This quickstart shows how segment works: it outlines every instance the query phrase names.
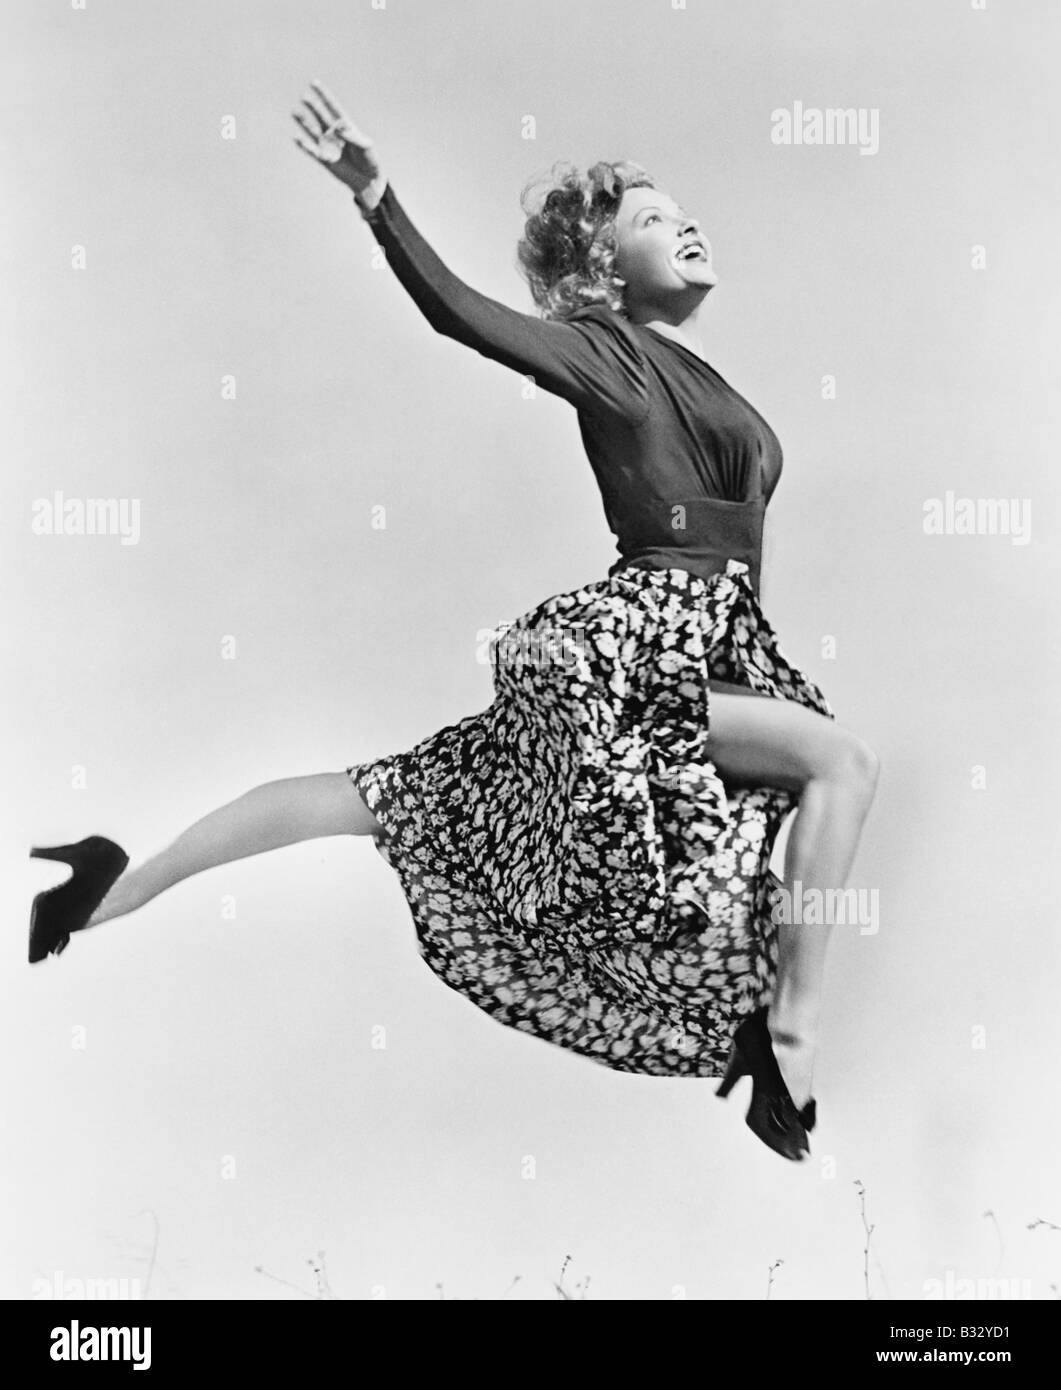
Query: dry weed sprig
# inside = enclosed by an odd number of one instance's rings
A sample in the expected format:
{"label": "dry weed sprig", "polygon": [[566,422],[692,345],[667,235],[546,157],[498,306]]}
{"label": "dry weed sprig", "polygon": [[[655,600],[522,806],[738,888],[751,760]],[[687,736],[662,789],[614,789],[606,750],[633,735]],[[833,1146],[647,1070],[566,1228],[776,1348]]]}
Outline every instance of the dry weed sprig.
{"label": "dry weed sprig", "polygon": [[1004,1242],[1000,1225],[993,1210],[989,1209],[983,1213],[984,1219],[990,1219],[994,1226],[998,1242],[999,1250],[995,1270],[996,1276],[1003,1265],[1005,1251]]}
{"label": "dry weed sprig", "polygon": [[288,1280],[276,1276],[259,1264],[254,1267],[254,1272],[271,1281],[277,1283],[294,1291],[304,1298],[314,1299],[318,1297],[312,1291],[308,1291]]}
{"label": "dry weed sprig", "polygon": [[561,1268],[559,1279],[553,1281],[553,1286],[561,1299],[568,1300],[586,1300],[590,1281],[589,1276],[575,1285],[573,1292],[568,1291],[564,1283],[564,1277],[571,1262],[571,1256],[567,1255],[564,1259]]}
{"label": "dry weed sprig", "polygon": [[308,1258],[306,1262],[313,1271],[316,1285],[315,1290],[307,1290],[291,1281],[278,1277],[260,1265],[253,1267],[256,1273],[269,1280],[294,1291],[304,1298],[323,1301],[337,1298],[331,1287],[327,1276],[324,1251],[318,1251],[316,1258]]}
{"label": "dry weed sprig", "polygon": [[869,1259],[871,1239],[875,1226],[868,1223],[866,1212],[866,1189],[862,1182],[856,1179],[854,1184],[859,1194],[861,1217],[865,1234],[864,1259],[864,1282],[866,1299],[871,1300],[872,1296],[870,1292],[869,1281]]}

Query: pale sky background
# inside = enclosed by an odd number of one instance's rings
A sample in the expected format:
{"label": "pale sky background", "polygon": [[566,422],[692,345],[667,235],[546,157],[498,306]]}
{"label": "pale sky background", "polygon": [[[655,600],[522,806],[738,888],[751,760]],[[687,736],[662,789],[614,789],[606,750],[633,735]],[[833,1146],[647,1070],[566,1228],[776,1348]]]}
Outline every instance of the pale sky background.
{"label": "pale sky background", "polygon": [[[499,1298],[549,1298],[564,1256],[595,1299],[760,1298],[776,1259],[775,1299],[864,1297],[857,1178],[868,1188],[874,1296],[922,1298],[927,1280],[1006,1276],[1046,1298],[1061,1280],[1061,1235],[1028,1223],[1061,1220],[1058,1179],[1057,642],[1058,377],[1056,7],[1050,0],[808,1],[452,0],[89,2],[84,8],[6,4],[2,96],[4,390],[3,595],[10,710],[4,849],[2,1294],[28,1298],[38,1278],[145,1278],[158,1218],[152,1297],[295,1298],[254,1268],[311,1288],[306,1258],[324,1249],[333,1290],[345,1298]],[[29,900],[62,871],[26,858],[29,847],[107,833],[139,859],[199,815],[259,782],[394,753],[491,701],[475,635],[605,571],[615,554],[570,407],[549,396],[522,401],[519,377],[432,333],[386,267],[346,193],[290,144],[288,113],[311,77],[322,77],[374,139],[406,210],[458,275],[510,305],[531,309],[515,265],[520,187],[556,159],[635,158],[704,223],[721,277],[704,318],[710,359],[777,430],[787,463],[769,514],[762,603],[786,650],[882,757],[883,778],[852,883],[880,890],[880,933],[839,929],[831,962],[812,1164],[785,1165],[744,1128],[745,1088],[723,1106],[710,1083],[624,1076],[500,1026],[441,985],[421,962],[399,883],[367,841],[324,840],[206,874],[32,970],[24,961]],[[771,144],[771,111],[794,103],[879,109],[880,151]],[[54,494],[141,499],[141,539],[33,535],[32,504]],[[946,494],[1031,501],[1031,544],[999,536],[925,536],[923,506]]]}

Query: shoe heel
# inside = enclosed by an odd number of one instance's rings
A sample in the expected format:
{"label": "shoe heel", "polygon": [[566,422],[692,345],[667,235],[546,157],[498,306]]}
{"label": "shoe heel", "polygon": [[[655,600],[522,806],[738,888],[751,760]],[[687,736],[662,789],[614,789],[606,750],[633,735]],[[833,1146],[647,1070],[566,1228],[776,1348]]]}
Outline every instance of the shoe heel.
{"label": "shoe heel", "polygon": [[61,862],[71,866],[77,850],[77,846],[62,846],[58,847],[37,847],[31,848],[29,857]]}
{"label": "shoe heel", "polygon": [[735,1049],[732,1055],[723,1078],[715,1093],[719,1098],[726,1098],[740,1079],[746,1074],[746,1069],[739,1051]]}

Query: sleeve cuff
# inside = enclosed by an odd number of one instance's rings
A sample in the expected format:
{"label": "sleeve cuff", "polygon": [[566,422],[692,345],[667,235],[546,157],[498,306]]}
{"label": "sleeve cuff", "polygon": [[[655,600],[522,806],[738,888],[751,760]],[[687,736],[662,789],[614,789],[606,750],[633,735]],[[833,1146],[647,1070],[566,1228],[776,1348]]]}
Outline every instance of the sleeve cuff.
{"label": "sleeve cuff", "polygon": [[371,224],[379,220],[383,202],[390,190],[390,184],[388,180],[380,197],[373,208],[366,208],[357,194],[352,195],[363,220]]}

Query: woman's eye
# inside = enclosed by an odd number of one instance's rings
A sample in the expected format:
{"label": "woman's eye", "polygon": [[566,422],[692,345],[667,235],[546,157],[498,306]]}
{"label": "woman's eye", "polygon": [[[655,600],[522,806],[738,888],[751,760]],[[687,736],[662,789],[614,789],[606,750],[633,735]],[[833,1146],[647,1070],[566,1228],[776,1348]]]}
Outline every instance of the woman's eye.
{"label": "woman's eye", "polygon": [[649,215],[646,219],[645,226],[649,225],[653,220],[659,220],[659,214],[654,213]]}

